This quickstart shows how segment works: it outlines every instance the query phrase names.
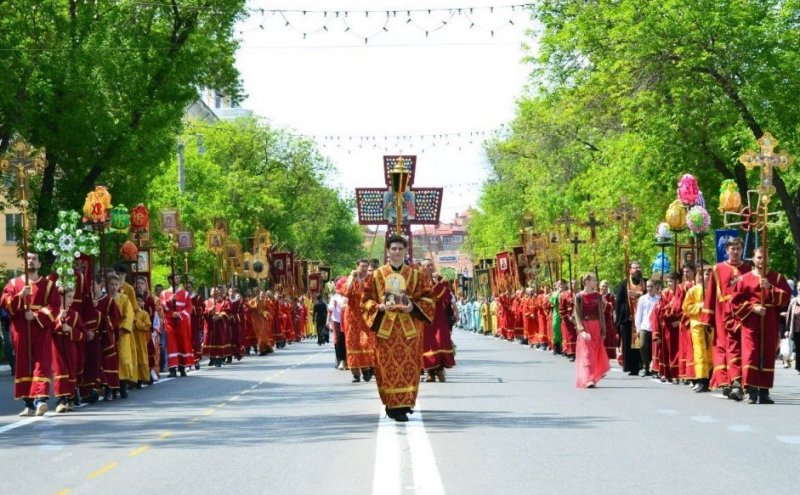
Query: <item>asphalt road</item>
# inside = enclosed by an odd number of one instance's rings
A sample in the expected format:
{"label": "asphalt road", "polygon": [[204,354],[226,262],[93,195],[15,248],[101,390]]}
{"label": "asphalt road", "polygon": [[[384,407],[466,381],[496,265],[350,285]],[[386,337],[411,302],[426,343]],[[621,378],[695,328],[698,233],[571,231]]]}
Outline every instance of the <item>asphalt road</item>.
{"label": "asphalt road", "polygon": [[731,402],[714,393],[696,394],[687,388],[629,376],[614,369],[596,390],[576,390],[573,365],[548,353],[456,330],[457,367],[449,371],[447,383],[423,383],[418,407],[409,424],[397,424],[383,416],[374,383],[350,383],[350,373],[333,369],[333,349],[305,341],[269,357],[252,357],[221,369],[206,369],[132,393],[130,399],[84,407],[72,413],[22,420],[16,416],[22,405],[11,400],[11,378],[0,377],[0,493],[140,494],[147,493],[402,494],[627,494],[726,494],[790,490],[800,451],[800,377],[792,370],[779,369],[773,407]]}

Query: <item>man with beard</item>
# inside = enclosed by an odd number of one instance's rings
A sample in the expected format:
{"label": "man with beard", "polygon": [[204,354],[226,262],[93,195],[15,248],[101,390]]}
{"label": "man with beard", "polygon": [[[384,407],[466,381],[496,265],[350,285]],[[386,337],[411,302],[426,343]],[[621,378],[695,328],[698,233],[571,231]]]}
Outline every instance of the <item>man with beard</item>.
{"label": "man with beard", "polygon": [[711,275],[707,280],[701,322],[713,330],[714,338],[712,350],[713,369],[710,386],[712,389],[721,387],[725,396],[737,401],[743,400],[744,395],[741,384],[742,367],[741,358],[741,342],[738,334],[731,333],[728,326],[733,320],[730,304],[733,288],[740,276],[750,271],[750,265],[742,261],[743,241],[738,238],[730,238],[726,244],[728,259],[715,265]]}
{"label": "man with beard", "polygon": [[629,265],[629,271],[628,278],[619,284],[616,290],[616,299],[615,320],[618,332],[621,337],[623,360],[623,370],[632,376],[638,376],[641,366],[641,354],[638,347],[632,347],[638,331],[635,327],[634,321],[638,300],[645,292],[645,282],[642,276],[641,263],[633,260]]}
{"label": "man with beard", "polygon": [[42,267],[37,253],[28,253],[26,261],[27,277],[19,276],[9,281],[5,287],[2,297],[2,307],[8,311],[11,322],[11,331],[16,359],[15,367],[14,398],[24,400],[25,407],[19,416],[44,415],[48,409],[49,390],[52,367],[52,337],[54,325],[60,309],[60,297],[54,282],[47,277],[41,277],[38,271]]}

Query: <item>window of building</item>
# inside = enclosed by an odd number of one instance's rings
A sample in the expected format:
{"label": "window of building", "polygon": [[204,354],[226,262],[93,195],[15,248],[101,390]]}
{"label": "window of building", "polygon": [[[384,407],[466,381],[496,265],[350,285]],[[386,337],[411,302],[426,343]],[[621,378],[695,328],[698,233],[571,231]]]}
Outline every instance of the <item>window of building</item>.
{"label": "window of building", "polygon": [[17,242],[21,228],[21,220],[22,222],[21,214],[5,214],[6,226],[6,242],[11,243]]}
{"label": "window of building", "polygon": [[463,242],[463,236],[461,235],[453,235],[452,238],[452,242],[455,243],[459,243]]}
{"label": "window of building", "polygon": [[442,243],[446,244],[450,244],[452,241],[452,236],[442,236]]}

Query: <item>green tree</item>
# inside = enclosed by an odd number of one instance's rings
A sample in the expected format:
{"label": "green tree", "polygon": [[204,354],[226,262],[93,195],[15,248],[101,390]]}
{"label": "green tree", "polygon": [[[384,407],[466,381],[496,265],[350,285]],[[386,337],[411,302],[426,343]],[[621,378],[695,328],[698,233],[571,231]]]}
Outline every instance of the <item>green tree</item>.
{"label": "green tree", "polygon": [[[335,190],[324,184],[324,177],[333,171],[331,164],[318,153],[311,142],[294,137],[251,119],[239,119],[210,125],[197,123],[188,125],[181,139],[185,149],[185,191],[182,195],[178,188],[177,162],[173,160],[163,167],[163,173],[153,180],[148,189],[148,204],[154,212],[176,206],[180,211],[182,226],[194,232],[197,246],[189,260],[194,277],[207,283],[212,281],[212,269],[216,261],[205,245],[206,234],[215,218],[227,218],[231,236],[248,249],[256,229],[260,226],[271,230],[274,248],[298,252],[306,259],[324,260],[337,272],[345,270],[362,254],[362,233],[354,221],[352,202],[341,198]],[[169,251],[167,241],[155,226],[159,247],[154,258],[162,273],[166,273]],[[201,138],[203,151],[196,145]]]}
{"label": "green tree", "polygon": [[[652,259],[658,249],[652,246],[653,231],[675,194],[676,181],[682,173],[693,173],[701,183],[715,227],[721,227],[715,198],[722,179],[733,178],[745,192],[758,172],[748,173],[737,159],[768,128],[782,141],[781,147],[800,156],[800,115],[795,110],[800,80],[796,70],[800,37],[797,1],[702,1],[689,4],[673,1],[584,2],[576,0],[545,0],[532,11],[542,26],[538,54],[531,56],[533,93],[521,99],[508,137],[488,144],[488,155],[494,171],[481,200],[483,212],[471,222],[473,242],[488,242],[494,250],[513,240],[523,210],[535,211],[539,230],[550,230],[559,210],[570,206],[574,215],[585,218],[589,209],[606,212],[625,194],[642,210],[642,218],[633,227],[632,256]],[[777,194],[784,216],[771,238],[773,267],[785,272],[796,272],[800,255],[800,226],[798,184],[800,172],[797,168],[775,178]],[[598,257],[622,274],[618,229],[608,224],[601,231]],[[579,270],[585,269],[588,256],[580,256]],[[520,206],[512,196],[521,195],[525,202]],[[505,238],[490,231],[504,228]]]}
{"label": "green tree", "polygon": [[0,64],[0,151],[5,149],[15,132],[48,152],[48,165],[38,184],[36,211],[40,227],[51,227],[56,209],[80,209],[85,193],[99,180],[115,192],[116,201],[128,203],[136,199],[158,170],[159,164],[173,153],[185,108],[198,97],[198,88],[206,88],[240,98],[240,84],[233,63],[237,43],[232,36],[235,23],[244,13],[245,0],[175,0],[152,2],[129,0],[90,2],[75,0],[23,0],[0,3]]}

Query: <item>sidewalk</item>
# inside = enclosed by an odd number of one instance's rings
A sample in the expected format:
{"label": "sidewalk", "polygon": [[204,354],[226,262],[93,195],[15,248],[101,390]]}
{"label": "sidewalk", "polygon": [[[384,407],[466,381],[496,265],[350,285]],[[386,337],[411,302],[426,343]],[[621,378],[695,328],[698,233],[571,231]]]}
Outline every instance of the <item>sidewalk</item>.
{"label": "sidewalk", "polygon": [[7,364],[0,364],[0,376],[10,376],[11,374],[11,369],[9,365]]}

